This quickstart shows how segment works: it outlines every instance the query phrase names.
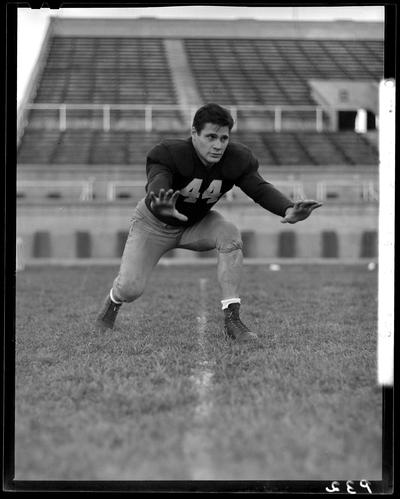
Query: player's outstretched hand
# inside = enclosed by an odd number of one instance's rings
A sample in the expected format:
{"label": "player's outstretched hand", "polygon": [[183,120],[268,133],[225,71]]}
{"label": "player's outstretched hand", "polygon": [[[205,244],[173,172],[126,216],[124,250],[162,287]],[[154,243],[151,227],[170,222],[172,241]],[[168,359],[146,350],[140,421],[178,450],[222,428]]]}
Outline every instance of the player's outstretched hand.
{"label": "player's outstretched hand", "polygon": [[312,211],[317,208],[322,206],[322,203],[312,200],[303,200],[295,202],[294,206],[287,209],[285,216],[281,221],[281,223],[295,223],[302,220],[308,218]]}
{"label": "player's outstretched hand", "polygon": [[166,192],[161,188],[157,197],[154,192],[150,192],[150,204],[151,208],[154,212],[163,216],[170,216],[182,221],[187,221],[188,219],[185,215],[176,210],[175,205],[178,197],[181,191],[175,191],[175,192],[171,189]]}

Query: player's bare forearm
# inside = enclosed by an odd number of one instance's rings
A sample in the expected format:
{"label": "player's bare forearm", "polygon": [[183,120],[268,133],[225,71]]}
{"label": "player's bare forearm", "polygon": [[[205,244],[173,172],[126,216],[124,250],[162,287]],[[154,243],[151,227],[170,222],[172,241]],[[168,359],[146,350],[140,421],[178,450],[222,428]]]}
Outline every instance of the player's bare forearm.
{"label": "player's bare forearm", "polygon": [[311,215],[312,211],[322,206],[322,203],[318,202],[314,200],[303,200],[295,202],[294,206],[287,208],[284,218],[280,221],[283,223],[290,223],[292,224],[303,220],[307,218]]}
{"label": "player's bare forearm", "polygon": [[150,207],[154,213],[163,216],[168,216],[173,217],[184,222],[189,219],[183,214],[177,211],[175,207],[176,201],[181,191],[178,190],[174,192],[172,188],[166,191],[165,189],[160,189],[157,195],[152,190],[149,194],[150,200]]}

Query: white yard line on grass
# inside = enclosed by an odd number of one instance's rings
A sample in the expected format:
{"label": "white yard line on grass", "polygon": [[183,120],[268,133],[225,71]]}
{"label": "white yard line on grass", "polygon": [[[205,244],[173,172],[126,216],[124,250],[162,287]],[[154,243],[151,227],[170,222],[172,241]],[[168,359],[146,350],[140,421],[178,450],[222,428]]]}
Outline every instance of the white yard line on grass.
{"label": "white yard line on grass", "polygon": [[206,289],[207,279],[201,277],[200,282],[200,301],[197,332],[197,344],[199,355],[199,359],[197,365],[191,378],[193,385],[198,397],[198,401],[194,411],[191,430],[186,433],[183,438],[183,450],[190,475],[187,479],[196,480],[217,480],[210,454],[212,443],[209,437],[210,422],[210,418],[213,408],[212,385],[212,379],[214,374],[212,370],[214,363],[207,358],[207,354],[205,346],[205,335],[207,322],[206,307]]}

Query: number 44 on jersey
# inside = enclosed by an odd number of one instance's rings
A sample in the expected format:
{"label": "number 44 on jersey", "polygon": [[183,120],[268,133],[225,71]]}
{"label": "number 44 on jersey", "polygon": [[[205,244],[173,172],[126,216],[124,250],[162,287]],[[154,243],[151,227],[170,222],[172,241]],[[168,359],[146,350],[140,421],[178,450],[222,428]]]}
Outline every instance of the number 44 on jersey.
{"label": "number 44 on jersey", "polygon": [[187,186],[180,190],[180,194],[185,197],[184,202],[195,203],[199,199],[206,199],[208,203],[214,203],[218,200],[221,195],[222,180],[213,180],[208,187],[203,193],[200,193],[201,186],[203,181],[202,179],[194,178]]}

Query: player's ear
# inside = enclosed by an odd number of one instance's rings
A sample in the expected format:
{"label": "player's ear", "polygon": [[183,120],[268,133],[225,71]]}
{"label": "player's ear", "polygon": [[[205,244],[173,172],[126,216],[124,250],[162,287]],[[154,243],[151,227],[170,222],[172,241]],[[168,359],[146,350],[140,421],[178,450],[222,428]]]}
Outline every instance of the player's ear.
{"label": "player's ear", "polygon": [[193,126],[192,125],[191,132],[192,137],[199,135],[197,133],[197,132],[196,128]]}

